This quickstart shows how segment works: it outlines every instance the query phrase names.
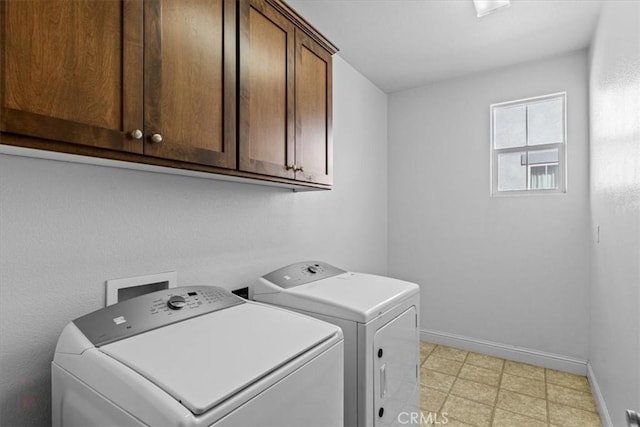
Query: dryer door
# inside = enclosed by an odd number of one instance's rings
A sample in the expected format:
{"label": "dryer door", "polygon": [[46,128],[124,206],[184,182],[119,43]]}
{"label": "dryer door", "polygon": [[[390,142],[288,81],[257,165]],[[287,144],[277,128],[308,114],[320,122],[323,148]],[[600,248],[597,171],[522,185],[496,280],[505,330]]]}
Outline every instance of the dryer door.
{"label": "dryer door", "polygon": [[400,421],[406,421],[409,417],[409,413],[399,418],[399,416],[403,411],[415,411],[419,404],[413,401],[419,399],[419,377],[418,373],[419,355],[419,343],[416,312],[416,307],[412,306],[400,315],[389,322],[377,331],[374,338],[374,413],[375,426],[390,426],[401,425]]}

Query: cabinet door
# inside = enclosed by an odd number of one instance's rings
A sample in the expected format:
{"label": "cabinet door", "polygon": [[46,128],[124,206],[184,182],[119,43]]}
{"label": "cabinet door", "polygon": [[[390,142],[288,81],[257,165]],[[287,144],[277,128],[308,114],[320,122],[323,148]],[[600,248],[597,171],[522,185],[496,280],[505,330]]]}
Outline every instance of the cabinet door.
{"label": "cabinet door", "polygon": [[263,0],[242,0],[240,4],[240,129],[239,148],[240,170],[285,178],[294,178],[294,86],[294,46],[295,28],[293,24]]}
{"label": "cabinet door", "polygon": [[142,0],[106,1],[76,1],[58,0],[36,1],[7,0],[0,2],[0,70],[1,131],[52,140],[138,153],[142,153],[142,142],[131,137],[129,133],[135,129],[142,129]]}
{"label": "cabinet door", "polygon": [[231,0],[146,0],[145,5],[145,81],[144,91],[145,140],[144,155],[227,168],[235,168],[236,147],[235,134],[235,51],[235,2]]}
{"label": "cabinet door", "polygon": [[295,103],[296,132],[295,145],[295,164],[303,169],[296,172],[295,179],[311,182],[326,184],[332,184],[332,100],[332,55],[300,30],[296,30]]}

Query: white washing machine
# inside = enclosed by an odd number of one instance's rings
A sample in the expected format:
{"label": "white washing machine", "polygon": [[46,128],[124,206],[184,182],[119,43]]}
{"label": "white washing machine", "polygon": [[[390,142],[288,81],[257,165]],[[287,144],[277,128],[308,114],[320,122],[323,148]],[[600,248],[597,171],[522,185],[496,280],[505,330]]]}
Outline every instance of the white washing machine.
{"label": "white washing machine", "polygon": [[242,426],[291,426],[343,426],[343,334],[337,326],[275,307],[244,300],[221,288],[206,286],[190,286],[151,293],[112,305],[70,322],[60,335],[52,365],[52,413],[54,426]]}
{"label": "white washing machine", "polygon": [[274,271],[258,279],[253,288],[253,299],[294,310],[340,326],[344,332],[345,350],[345,425],[363,427],[405,425],[411,414],[402,414],[420,411],[419,352],[419,339],[418,328],[420,289],[416,284],[380,276],[348,272],[322,262],[311,261],[294,264]]}

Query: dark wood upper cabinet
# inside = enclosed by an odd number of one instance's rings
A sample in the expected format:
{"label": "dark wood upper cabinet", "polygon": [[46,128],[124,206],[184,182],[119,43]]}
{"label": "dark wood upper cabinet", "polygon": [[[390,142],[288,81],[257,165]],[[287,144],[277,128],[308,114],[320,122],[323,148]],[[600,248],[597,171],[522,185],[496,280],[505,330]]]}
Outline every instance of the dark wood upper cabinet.
{"label": "dark wood upper cabinet", "polygon": [[295,164],[299,165],[295,179],[325,184],[332,184],[332,111],[332,55],[300,30],[296,30],[295,117],[296,121],[295,146]]}
{"label": "dark wood upper cabinet", "polygon": [[284,2],[273,0],[0,0],[0,143],[31,148],[240,177],[313,188],[330,188],[332,175],[331,102],[331,55],[338,50]]}
{"label": "dark wood upper cabinet", "polygon": [[294,77],[295,26],[264,0],[241,0],[240,5],[240,91],[239,166],[241,170],[279,177],[294,178],[295,125],[294,120]]}
{"label": "dark wood upper cabinet", "polygon": [[234,0],[171,0],[73,1],[63,0],[29,1],[10,0],[2,2],[3,91],[2,106],[2,131],[51,140],[98,147],[181,161],[235,169],[236,148],[235,119],[236,85],[235,4]]}
{"label": "dark wood upper cabinet", "polygon": [[337,50],[283,3],[276,0],[240,0],[240,29],[239,168],[244,171],[290,178],[301,181],[330,185],[332,181],[332,103],[332,54]]}
{"label": "dark wood upper cabinet", "polygon": [[236,150],[235,114],[236,90],[235,2],[231,0],[145,0],[144,5],[145,48],[144,53],[144,155],[235,169]]}
{"label": "dark wood upper cabinet", "polygon": [[75,1],[59,0],[37,1],[13,1],[0,1],[0,79],[1,115],[0,130],[33,137],[137,153],[143,153],[142,142],[129,136],[128,131],[142,128],[142,67],[143,43],[142,24],[143,14],[141,1]]}

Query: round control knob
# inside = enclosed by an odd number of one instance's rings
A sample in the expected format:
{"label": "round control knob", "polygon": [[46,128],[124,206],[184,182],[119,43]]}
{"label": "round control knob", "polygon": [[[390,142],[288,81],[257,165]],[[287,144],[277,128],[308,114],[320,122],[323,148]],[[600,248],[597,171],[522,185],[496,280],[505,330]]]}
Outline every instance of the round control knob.
{"label": "round control knob", "polygon": [[309,273],[316,274],[318,271],[318,267],[312,265],[306,268]]}
{"label": "round control knob", "polygon": [[186,302],[185,298],[179,295],[175,295],[170,297],[167,303],[167,305],[170,309],[175,310],[179,310],[183,308],[186,304]]}

